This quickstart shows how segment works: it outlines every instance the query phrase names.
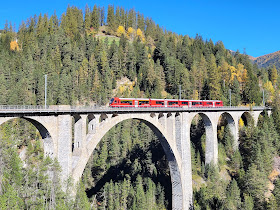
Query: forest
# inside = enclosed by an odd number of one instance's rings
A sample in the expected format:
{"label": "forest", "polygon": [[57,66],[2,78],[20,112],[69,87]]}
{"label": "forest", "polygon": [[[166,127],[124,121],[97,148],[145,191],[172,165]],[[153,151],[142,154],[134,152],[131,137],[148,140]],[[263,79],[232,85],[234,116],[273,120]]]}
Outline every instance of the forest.
{"label": "forest", "polygon": [[[191,149],[194,197],[193,201],[194,209],[280,209],[280,181],[279,177],[280,133],[280,106],[279,87],[280,83],[279,70],[274,66],[260,68],[251,62],[246,53],[228,51],[221,40],[215,43],[198,35],[191,37],[166,30],[154,22],[150,17],[146,17],[133,9],[128,10],[110,5],[106,8],[96,5],[83,9],[70,5],[62,16],[42,14],[31,17],[22,23],[17,31],[8,21],[0,34],[0,105],[44,105],[44,75],[48,75],[48,105],[96,106],[107,106],[111,97],[178,98],[180,85],[182,89],[182,98],[191,99],[218,99],[223,101],[224,105],[241,106],[267,105],[273,108],[272,116],[262,115],[257,126],[250,121],[245,123],[243,118],[239,123],[239,149],[235,151],[232,146],[233,138],[226,123],[221,117],[218,129],[219,153],[219,162],[217,166],[204,164],[205,144],[205,131],[202,119],[198,116],[192,121],[191,138]],[[89,161],[78,186],[74,186],[70,178],[67,183],[60,183],[60,167],[57,161],[44,156],[41,136],[34,126],[22,119],[15,119],[0,126],[0,209],[151,209],[171,209],[172,205],[169,167],[162,147],[158,139],[149,127],[137,120],[127,120],[112,128],[97,146]],[[75,197],[72,192],[74,188],[77,192]]]}

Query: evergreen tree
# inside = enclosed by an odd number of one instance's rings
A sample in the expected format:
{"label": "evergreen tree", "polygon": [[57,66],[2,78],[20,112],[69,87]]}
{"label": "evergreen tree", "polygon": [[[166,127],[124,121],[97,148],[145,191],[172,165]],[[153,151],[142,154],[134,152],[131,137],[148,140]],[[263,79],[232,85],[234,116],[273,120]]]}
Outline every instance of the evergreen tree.
{"label": "evergreen tree", "polygon": [[262,100],[260,90],[258,84],[258,80],[256,76],[254,75],[252,71],[248,70],[248,81],[247,79],[246,84],[244,92],[244,99],[246,102],[260,104]]}
{"label": "evergreen tree", "polygon": [[137,28],[139,28],[143,33],[145,30],[145,25],[144,16],[138,12],[137,15]]}
{"label": "evergreen tree", "polygon": [[143,181],[140,175],[138,175],[136,181],[135,191],[136,207],[138,209],[145,209],[147,204],[146,201],[145,193],[143,187]]}
{"label": "evergreen tree", "polygon": [[280,181],[278,178],[275,182],[275,186],[273,192],[273,194],[277,203],[278,206],[280,206]]}
{"label": "evergreen tree", "polygon": [[84,26],[86,33],[89,33],[90,32],[91,22],[91,12],[89,7],[87,6],[89,5],[86,5],[84,19]]}
{"label": "evergreen tree", "polygon": [[136,29],[136,13],[134,9],[130,9],[128,13],[127,22],[127,28],[129,27],[133,27],[131,28]]}
{"label": "evergreen tree", "polygon": [[252,164],[249,168],[246,174],[245,180],[245,186],[246,192],[252,196],[254,200],[254,205],[256,208],[260,208],[263,207],[264,203],[264,194],[267,190],[267,180],[265,174],[259,170],[258,170],[256,165],[254,164]]}
{"label": "evergreen tree", "polygon": [[235,179],[233,179],[229,186],[229,189],[227,193],[226,205],[225,205],[227,209],[239,209],[241,208],[241,204],[240,191],[238,187],[237,183]]}
{"label": "evergreen tree", "polygon": [[100,9],[100,26],[103,26],[105,23],[105,9],[106,8],[102,7]]}
{"label": "evergreen tree", "polygon": [[254,205],[253,198],[249,195],[244,195],[243,209],[248,210],[253,210],[254,209]]}
{"label": "evergreen tree", "polygon": [[107,24],[109,28],[111,34],[115,32],[117,27],[115,17],[114,6],[110,5],[108,7],[107,14],[108,12],[107,17]]}
{"label": "evergreen tree", "polygon": [[209,64],[208,65],[209,83],[210,99],[214,100],[215,99],[219,99],[221,95],[221,90],[219,82],[220,80],[216,64],[216,60],[214,56],[215,55],[211,55]]}
{"label": "evergreen tree", "polygon": [[278,76],[277,71],[275,65],[273,65],[273,66],[270,70],[269,68],[270,72],[269,70],[269,75],[270,77],[269,76],[271,83],[272,81],[273,86],[275,86],[277,81]]}
{"label": "evergreen tree", "polygon": [[92,26],[94,30],[98,31],[100,24],[100,9],[95,5],[94,4],[93,10],[91,14],[91,26]]}

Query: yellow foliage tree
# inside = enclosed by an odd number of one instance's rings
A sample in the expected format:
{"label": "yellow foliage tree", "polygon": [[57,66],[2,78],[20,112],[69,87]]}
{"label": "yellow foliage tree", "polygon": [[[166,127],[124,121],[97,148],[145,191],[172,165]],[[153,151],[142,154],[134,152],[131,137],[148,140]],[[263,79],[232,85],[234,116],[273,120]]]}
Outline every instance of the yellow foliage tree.
{"label": "yellow foliage tree", "polygon": [[268,101],[271,101],[269,102],[273,101],[274,96],[275,92],[275,90],[273,86],[271,81],[269,81],[264,84],[264,88],[268,94]]}
{"label": "yellow foliage tree", "polygon": [[19,47],[17,41],[11,41],[10,44],[10,50],[15,51],[19,51]]}
{"label": "yellow foliage tree", "polygon": [[239,123],[239,127],[242,127],[240,128],[244,127],[244,122],[242,118],[240,118]]}
{"label": "yellow foliage tree", "polygon": [[244,65],[240,64],[238,64],[237,69],[237,78],[240,84],[242,90],[244,90],[245,86],[245,84],[248,78],[247,75],[247,71],[244,67]]}
{"label": "yellow foliage tree", "polygon": [[135,36],[135,30],[131,27],[129,27],[127,31],[127,35],[129,39],[130,37],[132,40]]}
{"label": "yellow foliage tree", "polygon": [[198,90],[193,90],[193,93],[192,98],[195,100],[199,100],[199,97]]}
{"label": "yellow foliage tree", "polygon": [[235,77],[236,77],[240,85],[242,90],[244,89],[245,85],[246,82],[248,78],[247,74],[247,70],[243,67],[245,66],[241,64],[239,64],[238,63],[237,68],[236,68],[232,66],[229,67],[229,68],[231,72],[231,79],[229,80],[233,81]]}
{"label": "yellow foliage tree", "polygon": [[125,29],[123,26],[119,26],[117,30],[117,36],[120,37],[121,35],[125,35],[126,34]]}
{"label": "yellow foliage tree", "polygon": [[232,82],[233,81],[236,76],[237,78],[237,71],[235,67],[233,66],[231,66],[229,67],[231,75],[230,81]]}
{"label": "yellow foliage tree", "polygon": [[142,39],[143,43],[145,41],[145,37],[143,33],[140,28],[138,28],[136,33],[137,37],[139,37],[141,41]]}
{"label": "yellow foliage tree", "polygon": [[119,92],[122,94],[125,90],[127,88],[125,86],[121,85],[119,88]]}

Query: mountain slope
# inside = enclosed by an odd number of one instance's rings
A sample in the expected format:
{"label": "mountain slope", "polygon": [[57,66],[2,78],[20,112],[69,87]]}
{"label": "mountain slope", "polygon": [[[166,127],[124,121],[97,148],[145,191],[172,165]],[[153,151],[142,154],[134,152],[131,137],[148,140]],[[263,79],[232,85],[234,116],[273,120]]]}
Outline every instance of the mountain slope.
{"label": "mountain slope", "polygon": [[268,67],[274,65],[275,65],[277,69],[280,69],[280,51],[279,51],[272,53],[255,58],[249,58],[260,67],[265,67],[263,68]]}

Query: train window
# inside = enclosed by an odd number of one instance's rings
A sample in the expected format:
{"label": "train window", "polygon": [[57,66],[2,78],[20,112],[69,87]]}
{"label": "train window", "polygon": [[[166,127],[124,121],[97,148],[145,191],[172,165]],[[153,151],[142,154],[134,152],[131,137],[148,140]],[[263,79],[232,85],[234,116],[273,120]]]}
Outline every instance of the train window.
{"label": "train window", "polygon": [[149,101],[139,101],[139,105],[142,105],[149,104]]}
{"label": "train window", "polygon": [[132,105],[132,101],[121,101],[121,103],[125,104]]}
{"label": "train window", "polygon": [[215,103],[219,105],[220,103],[221,102],[217,102]]}
{"label": "train window", "polygon": [[212,105],[212,102],[207,102],[206,104],[208,105]]}
{"label": "train window", "polygon": [[192,105],[202,105],[202,102],[192,102]]}
{"label": "train window", "polygon": [[182,102],[183,105],[188,105],[188,102]]}
{"label": "train window", "polygon": [[110,104],[112,104],[114,100],[114,98],[112,98],[109,103]]}
{"label": "train window", "polygon": [[162,101],[156,101],[156,104],[163,105],[164,105],[164,102]]}
{"label": "train window", "polygon": [[179,103],[176,101],[170,101],[169,100],[168,105],[172,105],[177,104]]}

